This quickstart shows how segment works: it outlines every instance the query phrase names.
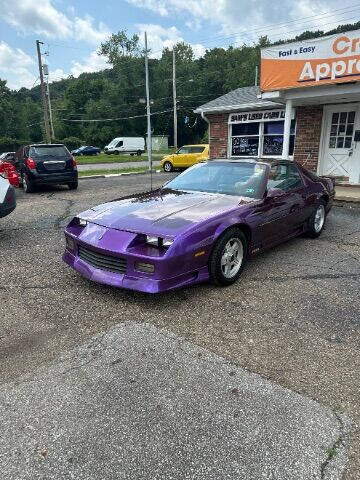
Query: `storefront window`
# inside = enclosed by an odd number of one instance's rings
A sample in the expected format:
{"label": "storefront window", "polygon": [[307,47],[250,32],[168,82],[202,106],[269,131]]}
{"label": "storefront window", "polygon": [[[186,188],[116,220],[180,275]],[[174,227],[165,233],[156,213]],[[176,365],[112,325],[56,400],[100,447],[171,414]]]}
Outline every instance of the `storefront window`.
{"label": "storefront window", "polygon": [[[251,156],[255,157],[268,156],[281,156],[283,147],[284,129],[284,120],[277,120],[275,121],[252,122],[246,123],[235,123],[230,125],[231,145],[231,156]],[[292,155],[294,150],[295,136],[295,120],[291,121],[289,154]]]}
{"label": "storefront window", "polygon": [[259,122],[253,122],[255,123],[236,124],[232,125],[232,156],[257,156],[259,147]]}
{"label": "storefront window", "polygon": [[332,115],[331,127],[330,132],[329,148],[349,148],[351,147],[354,129],[355,111],[351,111],[347,112],[334,112]]}
{"label": "storefront window", "polygon": [[[276,121],[274,122],[268,122],[264,123],[264,134],[262,154],[265,156],[280,156],[282,153],[283,144],[284,122],[282,121]],[[294,149],[295,127],[295,120],[292,120],[291,124],[290,135],[290,143],[289,154],[292,155]]]}

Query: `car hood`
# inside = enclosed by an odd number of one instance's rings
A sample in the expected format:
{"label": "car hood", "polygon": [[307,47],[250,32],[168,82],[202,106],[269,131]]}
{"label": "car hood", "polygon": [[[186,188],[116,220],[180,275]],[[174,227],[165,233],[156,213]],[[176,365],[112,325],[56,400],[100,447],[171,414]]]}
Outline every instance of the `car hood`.
{"label": "car hood", "polygon": [[196,224],[212,217],[239,207],[240,204],[245,207],[256,200],[246,197],[242,197],[194,192],[177,191],[169,189],[162,189],[156,191],[127,197],[103,204],[83,212],[78,216],[91,222],[105,227],[145,234],[163,235],[174,237]]}

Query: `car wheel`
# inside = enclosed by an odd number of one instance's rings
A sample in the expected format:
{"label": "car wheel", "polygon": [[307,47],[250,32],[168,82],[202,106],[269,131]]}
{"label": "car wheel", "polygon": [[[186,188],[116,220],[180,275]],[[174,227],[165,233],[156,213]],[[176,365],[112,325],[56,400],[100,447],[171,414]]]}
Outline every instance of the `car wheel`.
{"label": "car wheel", "polygon": [[76,181],[74,182],[68,183],[68,186],[70,190],[76,190],[78,187],[78,181]]}
{"label": "car wheel", "polygon": [[141,156],[142,154],[141,150],[138,150],[136,153],[137,156]]}
{"label": "car wheel", "polygon": [[130,153],[130,156],[134,156],[134,153]]}
{"label": "car wheel", "polygon": [[320,200],[311,216],[308,221],[307,230],[307,235],[311,238],[316,238],[320,236],[324,228],[326,219],[326,205],[324,201]]}
{"label": "car wheel", "polygon": [[22,176],[22,184],[24,192],[25,193],[32,193],[34,190],[34,185],[28,177],[27,174],[24,173]]}
{"label": "car wheel", "polygon": [[247,251],[247,241],[245,236],[242,231],[237,228],[231,228],[224,233],[217,241],[211,255],[209,262],[209,271],[210,281],[215,284],[221,286],[225,286],[233,284],[240,276],[245,264]]}
{"label": "car wheel", "polygon": [[115,155],[119,155],[119,151],[115,150],[114,153]]}
{"label": "car wheel", "polygon": [[171,162],[166,161],[163,166],[164,171],[167,172],[172,172],[173,170],[173,166]]}

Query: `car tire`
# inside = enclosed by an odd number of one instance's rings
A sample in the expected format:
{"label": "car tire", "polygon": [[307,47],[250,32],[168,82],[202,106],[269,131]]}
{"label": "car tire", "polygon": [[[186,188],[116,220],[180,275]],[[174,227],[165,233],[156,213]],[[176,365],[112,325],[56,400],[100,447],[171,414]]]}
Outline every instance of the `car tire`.
{"label": "car tire", "polygon": [[76,181],[74,182],[68,183],[68,186],[70,190],[76,190],[78,187],[78,181]]}
{"label": "car tire", "polygon": [[119,155],[119,151],[115,150],[114,153],[115,155]]}
{"label": "car tire", "polygon": [[26,173],[25,172],[22,176],[22,184],[24,192],[25,193],[32,193],[35,189],[34,183],[31,181]]}
{"label": "car tire", "polygon": [[141,156],[142,155],[142,151],[140,150],[139,149],[136,153],[137,156]]}
{"label": "car tire", "polygon": [[326,204],[324,200],[320,200],[317,204],[315,208],[313,213],[308,220],[307,224],[307,228],[306,235],[311,238],[316,238],[320,236],[324,228],[326,219]]}
{"label": "car tire", "polygon": [[134,156],[134,153],[130,153],[130,156]]}
{"label": "car tire", "polygon": [[211,283],[220,286],[227,286],[232,284],[238,279],[242,272],[245,265],[247,254],[247,240],[243,232],[237,228],[230,228],[218,239],[214,247],[209,260],[209,275]]}
{"label": "car tire", "polygon": [[163,165],[163,170],[167,173],[169,173],[173,171],[174,169],[172,163],[168,161],[166,161]]}

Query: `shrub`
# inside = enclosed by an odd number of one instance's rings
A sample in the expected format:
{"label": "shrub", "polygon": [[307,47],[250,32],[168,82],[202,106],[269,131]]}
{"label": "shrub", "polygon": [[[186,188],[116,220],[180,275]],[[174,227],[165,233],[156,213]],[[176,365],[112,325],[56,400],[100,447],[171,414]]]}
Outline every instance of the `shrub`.
{"label": "shrub", "polygon": [[8,137],[0,137],[0,153],[2,153],[10,151],[17,151],[20,146],[28,144],[29,142],[28,140],[24,140],[20,139],[20,140],[14,138]]}
{"label": "shrub", "polygon": [[78,148],[84,144],[83,140],[82,140],[77,137],[71,136],[72,137],[67,137],[60,141],[59,142],[59,143],[63,143],[70,151]]}

